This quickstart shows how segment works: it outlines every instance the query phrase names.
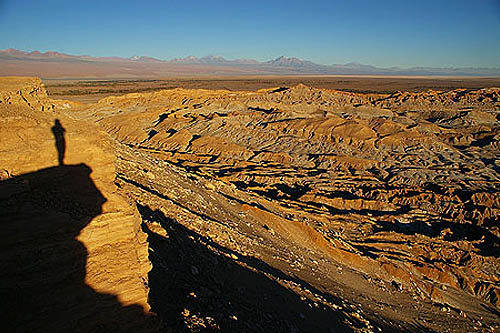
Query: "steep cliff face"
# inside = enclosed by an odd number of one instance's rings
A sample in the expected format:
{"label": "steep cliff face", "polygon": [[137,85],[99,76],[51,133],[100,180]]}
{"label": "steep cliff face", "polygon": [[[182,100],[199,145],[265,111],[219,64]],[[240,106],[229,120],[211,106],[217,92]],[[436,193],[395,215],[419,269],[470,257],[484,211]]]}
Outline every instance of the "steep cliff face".
{"label": "steep cliff face", "polygon": [[146,237],[140,228],[140,219],[136,209],[117,193],[114,183],[115,171],[114,165],[115,157],[108,138],[93,125],[64,116],[58,110],[69,107],[70,103],[49,100],[40,80],[31,78],[0,78],[0,225],[1,233],[0,272],[3,322],[16,331],[53,331],[68,330],[85,331],[126,329],[150,330],[154,325],[149,316],[147,274],[152,266],[148,260]]}

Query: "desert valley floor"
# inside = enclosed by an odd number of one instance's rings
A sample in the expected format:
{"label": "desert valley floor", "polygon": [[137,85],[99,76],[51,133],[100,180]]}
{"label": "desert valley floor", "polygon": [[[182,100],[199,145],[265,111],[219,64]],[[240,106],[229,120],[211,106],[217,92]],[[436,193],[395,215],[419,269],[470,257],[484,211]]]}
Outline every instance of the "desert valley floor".
{"label": "desert valley floor", "polygon": [[4,321],[17,331],[109,331],[118,327],[126,331],[323,332],[491,332],[500,329],[500,92],[500,79],[317,78],[237,78],[123,81],[46,81],[44,86],[39,78],[0,78],[0,219],[3,239],[0,257]]}

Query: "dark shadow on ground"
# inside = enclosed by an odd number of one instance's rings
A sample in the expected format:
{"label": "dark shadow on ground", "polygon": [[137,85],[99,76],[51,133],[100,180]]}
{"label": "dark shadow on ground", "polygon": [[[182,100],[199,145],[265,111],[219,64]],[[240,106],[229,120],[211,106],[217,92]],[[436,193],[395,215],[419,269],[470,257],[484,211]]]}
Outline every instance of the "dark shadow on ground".
{"label": "dark shadow on ground", "polygon": [[58,151],[58,159],[59,165],[63,165],[64,163],[64,159],[66,147],[65,135],[64,137],[65,130],[62,126],[59,120],[60,119],[55,119],[54,126],[51,128],[52,134],[53,132],[57,153]]}
{"label": "dark shadow on ground", "polygon": [[418,234],[433,238],[438,237],[443,234],[443,240],[453,242],[464,240],[471,242],[473,246],[479,250],[478,254],[485,256],[489,256],[500,257],[500,238],[498,237],[485,227],[468,223],[456,223],[437,219],[437,220],[428,219],[427,223],[421,220],[417,220],[406,223],[403,223],[396,220],[392,222],[386,221],[378,221],[374,228],[374,232],[391,231],[407,235],[414,235]]}
{"label": "dark shadow on ground", "polygon": [[97,188],[89,176],[93,170],[84,164],[52,167],[22,175],[0,182],[0,292],[1,304],[0,315],[3,332],[87,332],[146,331],[151,329],[150,322],[140,306],[122,306],[115,295],[99,293],[88,286],[85,281],[87,258],[87,248],[76,238],[84,227],[102,212],[102,206],[106,199]]}
{"label": "dark shadow on ground", "polygon": [[[244,332],[336,332],[351,331],[344,322],[347,316],[343,313],[320,304],[316,306],[308,300],[301,300],[297,294],[274,280],[289,281],[315,292],[320,292],[308,283],[287,275],[256,258],[242,256],[188,229],[174,219],[167,217],[159,210],[153,210],[146,206],[138,205],[138,209],[143,219],[143,230],[147,233],[150,247],[150,257],[153,267],[149,275],[149,303],[163,321],[165,330],[172,330],[176,332],[190,331],[190,322],[198,322],[198,326],[193,328],[203,331]],[[167,233],[165,237],[150,230],[152,222],[159,223]],[[321,295],[333,303],[340,302],[329,295]],[[352,322],[355,326],[361,323]],[[238,258],[230,258],[236,254]],[[271,274],[275,279],[268,278]]]}

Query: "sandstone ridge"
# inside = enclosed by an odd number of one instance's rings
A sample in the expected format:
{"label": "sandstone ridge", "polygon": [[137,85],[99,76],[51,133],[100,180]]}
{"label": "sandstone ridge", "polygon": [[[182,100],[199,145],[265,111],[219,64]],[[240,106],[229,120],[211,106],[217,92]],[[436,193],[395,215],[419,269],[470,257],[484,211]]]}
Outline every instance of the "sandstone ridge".
{"label": "sandstone ridge", "polygon": [[[49,100],[40,79],[31,78],[1,78],[0,83],[0,152],[0,217],[2,232],[1,274],[2,320],[7,331],[79,331],[118,330],[151,331],[155,326],[149,315],[147,275],[152,266],[148,260],[146,236],[140,229],[139,213],[117,191],[113,183],[115,175],[114,154],[108,138],[92,124],[75,120],[59,112],[73,105],[69,102]],[[61,127],[57,129],[55,118]],[[61,164],[58,155],[64,158]],[[59,155],[57,149],[63,150]]]}

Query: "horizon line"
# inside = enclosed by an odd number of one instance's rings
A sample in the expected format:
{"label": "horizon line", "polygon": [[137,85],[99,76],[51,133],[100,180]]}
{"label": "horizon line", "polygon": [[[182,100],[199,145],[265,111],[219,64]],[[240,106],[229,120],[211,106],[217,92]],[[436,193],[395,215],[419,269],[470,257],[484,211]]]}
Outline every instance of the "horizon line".
{"label": "horizon line", "polygon": [[472,69],[495,70],[500,70],[500,65],[497,67],[474,67],[474,65],[470,65],[461,67],[436,67],[432,66],[416,65],[409,67],[395,65],[391,66],[380,66],[358,62],[359,61],[350,61],[346,63],[335,63],[329,64],[319,63],[306,59],[290,56],[280,55],[267,60],[261,61],[251,58],[233,58],[214,53],[208,54],[204,56],[200,57],[192,55],[187,55],[183,57],[176,57],[169,59],[155,57],[147,55],[134,55],[129,57],[117,55],[96,56],[89,54],[75,54],[52,50],[46,51],[35,50],[29,51],[22,50],[11,47],[5,49],[1,49],[0,52],[16,51],[19,52],[26,53],[27,55],[35,53],[45,54],[50,53],[57,53],[63,55],[75,57],[88,57],[96,59],[105,58],[118,58],[126,60],[133,60],[134,56],[138,58],[144,57],[153,59],[164,62],[171,62],[177,60],[184,60],[190,58],[194,58],[198,60],[211,57],[219,57],[227,61],[254,61],[258,64],[265,64],[274,60],[277,60],[281,58],[292,60],[296,59],[303,62],[308,62],[316,65],[329,67],[334,66],[341,66],[354,65],[369,66],[375,69],[398,69],[407,70],[423,68],[428,69],[444,69],[448,70],[453,69]]}

